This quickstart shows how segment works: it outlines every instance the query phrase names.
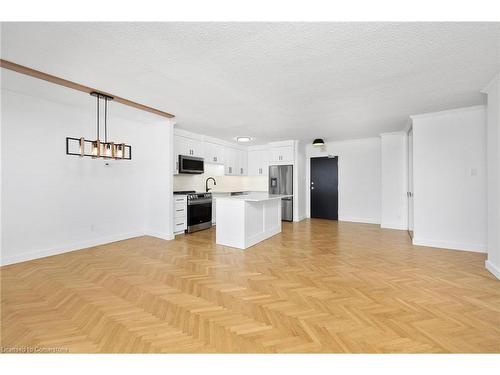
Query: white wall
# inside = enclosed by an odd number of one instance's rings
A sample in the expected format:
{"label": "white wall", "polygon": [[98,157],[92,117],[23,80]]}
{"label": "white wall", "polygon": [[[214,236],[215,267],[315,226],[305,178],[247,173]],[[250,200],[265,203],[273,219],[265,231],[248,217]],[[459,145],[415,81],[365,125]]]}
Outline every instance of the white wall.
{"label": "white wall", "polygon": [[4,71],[2,77],[1,119],[2,147],[2,251],[1,258],[2,264],[8,264],[154,232],[163,238],[172,238],[171,206],[172,202],[171,124],[167,120],[114,103],[110,104],[110,138],[131,144],[133,148],[133,161],[111,161],[107,167],[105,161],[65,155],[65,140],[67,136],[95,138],[95,99],[89,95],[11,72]]}
{"label": "white wall", "polygon": [[487,96],[487,173],[488,177],[487,182],[487,207],[488,229],[487,246],[488,258],[486,262],[486,268],[500,279],[500,200],[499,196],[500,190],[500,72],[483,91]]}
{"label": "white wall", "polygon": [[406,230],[408,226],[407,178],[407,136],[405,132],[397,132],[393,133],[385,133],[381,134],[381,228],[388,228]]}
{"label": "white wall", "polygon": [[310,217],[310,196],[309,192],[310,176],[310,157],[338,156],[339,194],[339,220],[370,223],[380,223],[381,197],[381,154],[380,137],[353,140],[333,142],[326,142],[324,147],[318,148],[308,144],[306,148],[306,208],[307,216]]}
{"label": "white wall", "polygon": [[297,178],[293,180],[295,180],[297,186],[293,186],[296,192],[295,196],[296,196],[294,203],[294,221],[300,221],[306,218],[307,215],[306,210],[306,195],[309,191],[306,187],[306,143],[302,141],[297,141],[295,147],[295,155],[294,172]]}
{"label": "white wall", "polygon": [[414,201],[414,244],[421,245],[484,252],[486,248],[486,122],[484,105],[448,111],[412,116],[413,129]]}

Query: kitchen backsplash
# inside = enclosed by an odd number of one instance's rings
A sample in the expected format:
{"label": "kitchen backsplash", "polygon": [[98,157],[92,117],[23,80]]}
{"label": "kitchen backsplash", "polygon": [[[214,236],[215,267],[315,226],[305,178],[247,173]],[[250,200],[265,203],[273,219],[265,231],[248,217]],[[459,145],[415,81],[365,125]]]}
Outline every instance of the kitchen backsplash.
{"label": "kitchen backsplash", "polygon": [[214,186],[212,181],[209,182],[209,187],[213,187],[211,190],[215,192],[220,191],[226,192],[233,191],[268,191],[268,180],[267,176],[224,176],[224,165],[209,164],[205,164],[205,173],[196,175],[184,175],[182,174],[174,176],[174,191],[185,190],[205,191],[205,180],[209,177],[214,177],[217,182],[217,186]]}

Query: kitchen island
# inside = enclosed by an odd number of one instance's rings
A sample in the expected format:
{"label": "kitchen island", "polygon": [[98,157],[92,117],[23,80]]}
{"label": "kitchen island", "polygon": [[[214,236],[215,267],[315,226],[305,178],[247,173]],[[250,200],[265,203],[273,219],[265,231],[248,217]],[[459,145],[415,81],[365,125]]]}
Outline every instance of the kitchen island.
{"label": "kitchen island", "polygon": [[218,197],[216,204],[216,215],[217,219],[216,232],[216,244],[233,247],[241,249],[245,249],[281,232],[281,199],[291,197],[288,195],[282,195],[263,193],[250,193],[250,194],[231,196]]}

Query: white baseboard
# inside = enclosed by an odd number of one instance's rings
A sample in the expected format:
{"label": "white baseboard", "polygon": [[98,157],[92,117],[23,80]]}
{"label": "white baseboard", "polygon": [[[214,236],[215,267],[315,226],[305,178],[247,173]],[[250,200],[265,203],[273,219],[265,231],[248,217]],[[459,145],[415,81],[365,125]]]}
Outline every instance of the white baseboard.
{"label": "white baseboard", "polygon": [[338,221],[352,222],[359,223],[376,224],[380,224],[380,220],[372,218],[363,218],[357,217],[341,216],[339,215]]}
{"label": "white baseboard", "polygon": [[432,240],[418,238],[414,236],[413,241],[413,245],[432,247],[456,250],[486,253],[487,249],[486,244],[481,244],[465,243],[448,241]]}
{"label": "white baseboard", "polygon": [[491,273],[498,279],[500,279],[500,267],[498,267],[488,260],[485,261],[485,266],[487,270]]}
{"label": "white baseboard", "polygon": [[175,236],[163,233],[148,231],[134,231],[136,232],[131,232],[107,236],[87,241],[78,242],[55,247],[53,248],[37,250],[24,253],[12,256],[2,257],[1,259],[0,266],[3,266],[41,258],[47,257],[83,249],[103,245],[114,242],[147,235],[167,240],[171,240]]}
{"label": "white baseboard", "polygon": [[145,235],[154,237],[166,240],[172,240],[175,238],[174,234],[170,233],[153,231],[145,231],[144,234]]}
{"label": "white baseboard", "polygon": [[381,228],[388,229],[404,230],[408,230],[408,229],[404,224],[396,222],[386,222],[380,224]]}
{"label": "white baseboard", "polygon": [[296,222],[299,222],[307,218],[307,217],[304,213],[304,215],[299,216],[297,220],[293,220]]}

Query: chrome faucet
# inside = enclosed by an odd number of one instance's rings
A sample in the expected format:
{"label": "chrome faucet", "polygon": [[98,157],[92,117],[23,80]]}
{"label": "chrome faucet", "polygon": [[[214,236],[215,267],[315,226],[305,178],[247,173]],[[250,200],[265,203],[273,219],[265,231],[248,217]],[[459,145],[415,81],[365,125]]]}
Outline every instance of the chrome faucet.
{"label": "chrome faucet", "polygon": [[216,180],[212,177],[208,177],[206,180],[206,191],[207,193],[210,189],[208,187],[208,181],[210,180],[214,181],[213,182],[214,187],[216,184]]}

